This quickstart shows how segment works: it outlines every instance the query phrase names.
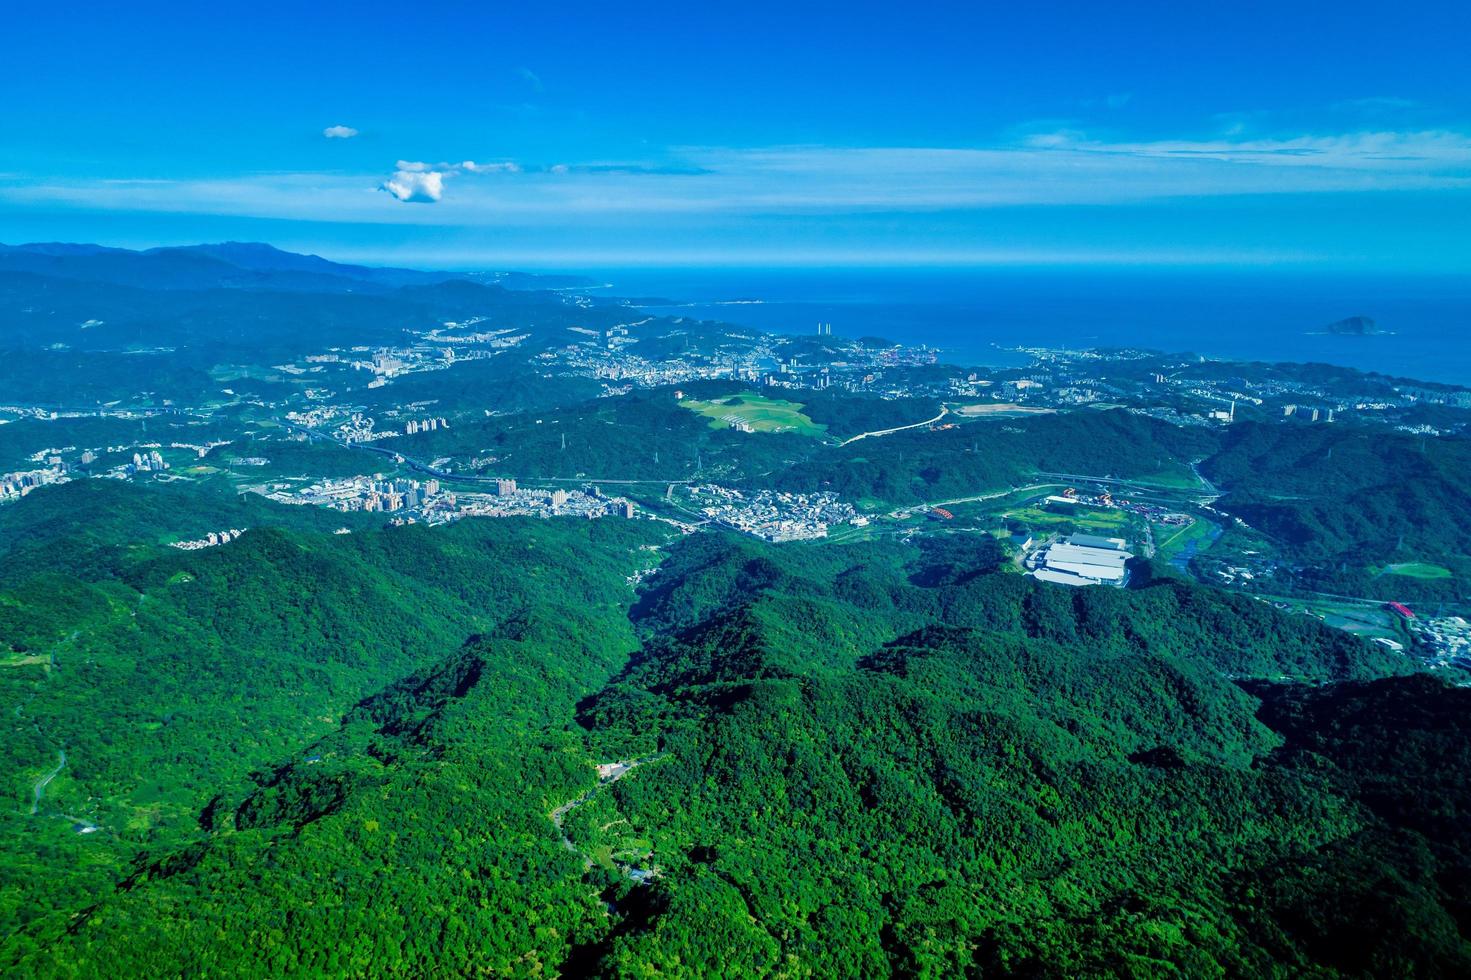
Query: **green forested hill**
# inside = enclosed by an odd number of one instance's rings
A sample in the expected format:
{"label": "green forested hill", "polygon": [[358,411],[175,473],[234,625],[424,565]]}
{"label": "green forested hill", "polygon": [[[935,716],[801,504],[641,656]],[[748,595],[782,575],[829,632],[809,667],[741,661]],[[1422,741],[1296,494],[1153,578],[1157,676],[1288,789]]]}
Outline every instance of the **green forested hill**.
{"label": "green forested hill", "polygon": [[835,490],[847,498],[904,504],[947,499],[1029,483],[1039,471],[1144,479],[1189,476],[1186,462],[1215,448],[1209,432],[1186,430],[1128,412],[1116,410],[1072,412],[996,422],[969,423],[941,432],[914,431],[858,441],[775,475],[784,489],[801,490],[817,487]]}
{"label": "green forested hill", "polygon": [[[671,389],[658,389],[564,407],[470,421],[395,441],[395,448],[416,456],[491,457],[490,471],[532,478],[643,480],[711,480],[804,492],[833,489],[848,500],[898,505],[952,498],[1030,483],[1039,471],[1148,479],[1191,480],[1188,463],[1217,449],[1212,433],[1180,428],[1126,411],[1085,411],[966,423],[941,431],[914,430],[838,445],[836,439],[816,439],[793,432],[745,432],[709,427],[709,419],[680,406]],[[918,399],[887,401],[839,393],[807,395],[813,419],[830,425],[829,436],[845,436],[923,421],[934,416],[936,405]],[[731,385],[692,385],[690,390],[717,396],[741,389]]]}
{"label": "green forested hill", "polygon": [[320,532],[375,525],[359,516],[303,507],[288,508],[272,504],[255,495],[236,495],[227,487],[215,492],[202,492],[197,484],[152,484],[146,488],[108,479],[82,479],[41,489],[28,496],[22,505],[0,508],[0,584],[12,583],[40,571],[64,572],[90,580],[115,577],[132,564],[159,556],[158,546],[173,541],[199,538],[211,531],[233,528],[281,527]]}
{"label": "green forested hill", "polygon": [[494,457],[488,471],[516,475],[522,479],[583,477],[606,480],[675,480],[754,475],[787,466],[813,452],[815,441],[793,433],[753,434],[709,428],[709,420],[680,406],[670,389],[651,393],[633,393],[619,398],[597,399],[570,407],[460,423],[447,429],[410,436],[396,442],[396,449],[419,456],[457,455]]}
{"label": "green forested hill", "polygon": [[[95,867],[83,892],[49,884],[50,914],[22,914],[5,962],[35,976],[120,972],[207,975],[361,974],[942,976],[977,972],[1178,974],[1463,971],[1471,961],[1457,926],[1466,871],[1464,693],[1430,680],[1375,680],[1407,669],[1388,651],[1251,600],[1164,578],[1132,591],[1051,589],[1000,569],[993,545],[956,538],[915,549],[886,544],[768,546],[710,534],[680,540],[635,599],[620,576],[649,558],[630,524],[542,522],[325,537],[290,531],[248,536],[188,571],[207,604],[178,602],[180,616],[257,657],[256,676],[321,663],[351,687],[364,656],[402,677],[339,702],[331,722],[241,756],[232,776],[226,748],[198,742],[218,770],[194,795],[193,830],[139,837],[130,867]],[[293,567],[331,560],[344,582],[372,573],[398,587],[354,606],[345,594],[233,632],[224,623],[294,592]],[[56,821],[51,854],[9,857],[13,902],[59,857],[79,862],[93,843]],[[156,596],[183,568],[160,558],[96,588]],[[232,568],[274,571],[262,584],[276,599],[208,587]],[[279,633],[288,621],[347,603],[339,625],[307,619],[326,645]],[[598,783],[595,763],[634,762],[616,781]],[[1241,684],[1231,678],[1285,676],[1329,684]],[[1440,815],[1425,814],[1423,779],[1432,779]],[[20,834],[37,833],[22,807],[10,820]],[[175,772],[154,760],[149,775],[161,784]],[[54,613],[87,625],[87,607]],[[437,627],[435,649],[409,638]]]}
{"label": "green forested hill", "polygon": [[[1218,506],[1244,518],[1303,566],[1299,575],[1305,585],[1332,591],[1389,598],[1454,598],[1464,596],[1471,565],[1471,490],[1465,481],[1471,470],[1471,441],[1464,437],[1426,437],[1340,426],[1288,426],[1247,423],[1231,427],[1223,449],[1205,462],[1201,469],[1227,492]],[[1445,566],[1452,575],[1438,579],[1414,579],[1379,574],[1386,563],[1427,562]]]}
{"label": "green forested hill", "polygon": [[[300,512],[251,504],[262,524],[226,546],[183,553],[149,543],[151,508],[168,506],[168,493],[98,485],[106,503],[137,520],[128,549],[111,544],[121,529],[102,521],[79,540],[63,521],[30,524],[22,519],[49,496],[85,507],[93,491],[64,487],[36,495],[6,515],[6,540],[25,545],[9,554],[0,602],[0,697],[8,707],[0,761],[12,787],[0,852],[0,916],[6,928],[54,929],[99,889],[108,890],[142,849],[180,847],[199,835],[199,815],[211,797],[258,767],[277,763],[338,728],[345,711],[395,679],[453,653],[469,637],[523,619],[540,602],[566,624],[621,610],[629,593],[624,577],[645,561],[637,547],[653,540],[643,526],[620,523],[469,522],[448,528],[403,527],[343,535],[269,527],[264,518],[296,520]],[[44,570],[47,551],[62,555],[65,570]],[[63,757],[65,761],[37,798],[34,787]]]}

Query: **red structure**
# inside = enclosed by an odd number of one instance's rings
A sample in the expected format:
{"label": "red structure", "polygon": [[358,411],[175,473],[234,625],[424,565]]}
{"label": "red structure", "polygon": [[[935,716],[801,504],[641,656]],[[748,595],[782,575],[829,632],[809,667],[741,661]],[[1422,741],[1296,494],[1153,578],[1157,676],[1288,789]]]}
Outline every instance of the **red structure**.
{"label": "red structure", "polygon": [[1408,620],[1414,620],[1416,617],[1412,610],[1403,604],[1398,602],[1391,601],[1386,604],[1389,609]]}

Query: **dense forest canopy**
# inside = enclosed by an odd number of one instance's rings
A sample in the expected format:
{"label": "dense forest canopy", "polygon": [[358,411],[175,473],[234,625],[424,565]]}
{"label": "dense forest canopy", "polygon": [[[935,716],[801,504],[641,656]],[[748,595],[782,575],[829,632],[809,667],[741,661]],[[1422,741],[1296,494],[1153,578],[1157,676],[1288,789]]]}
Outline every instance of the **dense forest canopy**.
{"label": "dense forest canopy", "polygon": [[[1129,591],[1054,589],[1010,573],[996,544],[980,537],[776,547],[713,533],[678,539],[617,523],[471,522],[448,529],[386,528],[335,536],[305,527],[261,526],[225,548],[186,554],[119,548],[103,531],[81,546],[98,554],[82,577],[61,583],[39,565],[10,579],[0,600],[10,658],[44,650],[55,661],[6,669],[13,695],[33,691],[7,742],[10,769],[33,772],[63,745],[68,759],[32,818],[19,806],[6,817],[6,965],[33,975],[124,973],[678,973],[946,975],[969,972],[1214,972],[1464,970],[1471,954],[1458,929],[1466,867],[1464,693],[1427,678],[1401,680],[1403,657],[1265,604],[1163,575]],[[619,779],[599,783],[595,763],[634,762]],[[47,530],[12,522],[33,556]],[[667,553],[637,592],[625,578]],[[79,531],[56,521],[53,546]],[[77,819],[107,830],[80,836]],[[1388,901],[1385,916],[1354,912]]]}

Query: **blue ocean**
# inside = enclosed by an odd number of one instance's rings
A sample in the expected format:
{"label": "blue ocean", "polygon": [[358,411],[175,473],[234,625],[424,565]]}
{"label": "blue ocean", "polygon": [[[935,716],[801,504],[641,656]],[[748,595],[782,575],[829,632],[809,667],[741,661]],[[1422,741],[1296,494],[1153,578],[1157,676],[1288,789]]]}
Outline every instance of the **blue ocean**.
{"label": "blue ocean", "polygon": [[[779,269],[608,269],[595,273],[614,296],[665,297],[673,303],[649,308],[657,312],[723,321],[787,333],[813,333],[818,323],[831,323],[833,335],[878,337],[941,348],[947,361],[996,367],[1021,362],[1007,347],[1140,347],[1240,360],[1322,362],[1417,379],[1471,385],[1471,277],[1421,278],[1254,270],[1249,272],[1025,269]],[[1353,316],[1370,316],[1384,333],[1376,336],[1337,336],[1325,332],[1328,324]]]}

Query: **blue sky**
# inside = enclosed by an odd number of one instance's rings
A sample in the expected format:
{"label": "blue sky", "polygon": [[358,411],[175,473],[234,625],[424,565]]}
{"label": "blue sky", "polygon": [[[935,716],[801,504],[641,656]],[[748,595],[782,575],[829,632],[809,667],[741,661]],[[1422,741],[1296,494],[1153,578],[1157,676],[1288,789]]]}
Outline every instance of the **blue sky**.
{"label": "blue sky", "polygon": [[1471,269],[1471,78],[1466,68],[1471,12],[1465,4],[1137,3],[679,4],[254,4],[60,3],[30,6],[0,34],[0,241],[85,240],[130,246],[253,238],[338,258],[449,266],[589,267],[630,264],[1019,264],[1280,265],[1459,273]]}

